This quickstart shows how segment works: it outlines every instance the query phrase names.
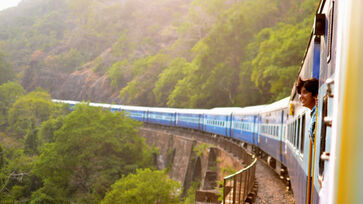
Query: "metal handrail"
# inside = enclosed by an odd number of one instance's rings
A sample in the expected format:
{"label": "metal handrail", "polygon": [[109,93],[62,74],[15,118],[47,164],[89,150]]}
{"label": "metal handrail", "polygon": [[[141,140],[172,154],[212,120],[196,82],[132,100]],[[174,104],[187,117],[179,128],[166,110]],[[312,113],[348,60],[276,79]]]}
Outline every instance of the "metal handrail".
{"label": "metal handrail", "polygon": [[247,198],[249,193],[251,192],[254,185],[255,177],[255,172],[257,159],[253,154],[252,158],[255,159],[251,162],[252,163],[243,169],[231,175],[224,177],[223,194],[223,204],[232,203],[230,204],[244,203]]}

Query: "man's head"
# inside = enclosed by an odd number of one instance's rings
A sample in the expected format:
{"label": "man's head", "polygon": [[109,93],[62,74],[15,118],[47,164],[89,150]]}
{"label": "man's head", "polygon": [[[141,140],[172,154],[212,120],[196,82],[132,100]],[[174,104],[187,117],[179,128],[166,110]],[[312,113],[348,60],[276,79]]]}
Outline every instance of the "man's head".
{"label": "man's head", "polygon": [[315,106],[316,98],[318,94],[319,82],[317,79],[313,78],[305,80],[303,80],[299,77],[297,84],[296,82],[296,87],[297,91],[300,95],[300,97],[299,98],[303,106],[307,107],[310,109],[311,109]]}

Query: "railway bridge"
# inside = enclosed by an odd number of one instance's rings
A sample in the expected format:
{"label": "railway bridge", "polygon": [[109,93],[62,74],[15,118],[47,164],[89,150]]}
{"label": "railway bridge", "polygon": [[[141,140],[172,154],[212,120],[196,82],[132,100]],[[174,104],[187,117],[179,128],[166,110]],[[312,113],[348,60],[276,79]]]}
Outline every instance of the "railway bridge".
{"label": "railway bridge", "polygon": [[[255,174],[256,162],[253,155],[244,147],[242,143],[237,143],[220,136],[188,129],[163,126],[145,123],[139,130],[140,134],[145,137],[148,144],[152,146],[156,146],[159,150],[156,160],[159,169],[167,169],[171,178],[179,181],[184,186],[184,195],[193,182],[200,182],[200,188],[196,192],[196,202],[207,203],[218,203],[219,191],[224,191],[225,203],[238,203],[251,202],[254,200],[257,190],[257,183],[255,183]],[[237,172],[236,174],[231,174]]]}

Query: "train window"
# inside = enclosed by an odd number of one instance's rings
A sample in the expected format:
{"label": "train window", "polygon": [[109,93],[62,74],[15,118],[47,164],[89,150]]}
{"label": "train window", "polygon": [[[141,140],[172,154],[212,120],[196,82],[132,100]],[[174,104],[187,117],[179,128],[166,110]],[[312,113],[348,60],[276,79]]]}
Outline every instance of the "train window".
{"label": "train window", "polygon": [[289,125],[289,134],[288,132],[289,136],[289,140],[291,144],[292,141],[291,134],[291,122]]}
{"label": "train window", "polygon": [[290,129],[290,123],[288,126],[288,134],[287,132],[288,136],[288,140],[291,142],[290,134],[291,136]]}
{"label": "train window", "polygon": [[296,146],[297,142],[297,122],[295,119],[294,124],[294,145],[296,148],[297,144]]}
{"label": "train window", "polygon": [[272,135],[275,136],[275,126],[273,126],[272,129]]}
{"label": "train window", "polygon": [[295,146],[297,149],[299,142],[299,120],[295,120]]}
{"label": "train window", "polygon": [[301,129],[300,128],[300,122],[301,122],[300,118],[298,118],[297,123],[297,145],[296,146],[299,151],[300,141],[300,137],[301,139],[300,133]]}
{"label": "train window", "polygon": [[295,121],[293,121],[292,126],[292,139],[293,141],[292,142],[295,147],[295,133],[296,135],[295,131],[296,133]]}
{"label": "train window", "polygon": [[300,151],[302,155],[304,152],[304,140],[305,136],[304,138],[305,134],[305,113],[302,117],[301,122],[301,136]]}
{"label": "train window", "polygon": [[292,137],[292,123],[288,126],[290,126],[290,132],[289,130],[290,139],[291,144],[293,142]]}
{"label": "train window", "polygon": [[328,45],[327,58],[327,62],[329,63],[331,59],[332,45],[333,31],[334,27],[333,29],[334,17],[334,1],[332,1],[332,5],[329,12],[329,16],[328,18],[329,24],[327,38],[328,36]]}
{"label": "train window", "polygon": [[294,144],[293,137],[293,128],[294,130],[293,125],[293,121],[291,124],[290,134],[291,136],[290,135],[291,139],[291,143]]}
{"label": "train window", "polygon": [[274,135],[277,136],[277,127],[275,125],[274,130]]}
{"label": "train window", "polygon": [[288,137],[288,141],[291,142],[290,135],[291,135],[290,130],[290,124],[289,123],[287,129],[288,129],[287,133]]}

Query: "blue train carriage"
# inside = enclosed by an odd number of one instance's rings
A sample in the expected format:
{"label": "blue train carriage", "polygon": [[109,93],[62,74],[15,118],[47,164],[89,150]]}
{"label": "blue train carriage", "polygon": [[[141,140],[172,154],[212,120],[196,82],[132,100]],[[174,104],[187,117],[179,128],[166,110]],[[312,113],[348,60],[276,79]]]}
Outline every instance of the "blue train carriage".
{"label": "blue train carriage", "polygon": [[[346,17],[334,2],[330,0],[321,2],[317,11],[314,28],[311,37],[309,49],[307,53],[301,70],[299,74],[302,78],[308,78],[313,77],[319,79],[319,86],[316,127],[316,130],[314,143],[310,144],[308,137],[308,129],[305,127],[305,147],[303,164],[306,181],[306,193],[304,199],[300,199],[299,202],[319,203],[320,197],[320,193],[327,167],[329,163],[327,152],[330,152],[330,147],[332,132],[331,126],[332,124],[330,119],[333,114],[334,98],[332,93],[334,89],[334,83],[336,76],[336,66],[337,62],[336,51],[338,35],[338,24],[337,15],[340,11],[342,15]],[[305,114],[306,121],[310,121],[310,114]],[[350,4],[351,2],[340,3],[342,4]],[[303,133],[300,130],[298,137]],[[345,33],[341,29],[340,34]],[[297,95],[293,89],[293,95]],[[308,66],[307,60],[311,61]],[[298,96],[295,96],[296,101]]]}
{"label": "blue train carriage", "polygon": [[[313,157],[312,159],[313,150],[310,145],[309,134],[309,126],[311,118],[309,109],[302,106],[299,100],[299,96],[294,86],[290,98],[290,104],[289,108],[290,116],[287,121],[287,138],[286,142],[287,152],[287,165],[291,182],[292,188],[294,192],[295,200],[297,204],[310,203],[310,197],[312,189],[311,182],[313,178],[307,175],[312,175],[312,171]],[[314,77],[319,79],[321,50],[320,37],[316,37],[312,32],[308,47],[305,54],[302,66],[299,72],[299,77],[306,79]],[[315,202],[319,199],[315,196]]]}
{"label": "blue train carriage", "polygon": [[150,107],[148,110],[147,119],[146,117],[146,122],[150,122],[151,123],[164,125],[171,126],[175,126],[176,118],[176,112],[180,109],[170,108],[162,108]]}
{"label": "blue train carriage", "polygon": [[117,105],[116,105],[112,107],[116,108],[114,109],[117,110],[124,111],[126,116],[130,117],[132,119],[144,122],[147,122],[148,120],[149,107],[135,106]]}
{"label": "blue train carriage", "polygon": [[[339,23],[337,17],[339,12],[343,19],[347,20],[346,15],[350,16],[351,15],[350,11],[341,9],[344,3],[345,5],[351,4],[354,8],[353,4],[358,2],[348,1],[343,2],[339,1],[328,0],[320,5],[316,19],[316,25],[320,22],[325,22],[325,26],[321,30],[317,25],[314,34],[315,41],[319,43],[320,47],[319,51],[320,57],[319,63],[314,64],[312,72],[314,77],[319,79],[319,87],[317,113],[316,134],[314,143],[312,146],[311,154],[310,174],[311,184],[310,186],[311,192],[307,199],[311,200],[311,203],[323,203],[327,201],[320,202],[321,198],[321,192],[323,181],[329,165],[329,155],[331,151],[331,139],[333,138],[332,129],[333,106],[338,105],[339,98],[334,96],[335,81],[338,81],[339,75],[336,74],[337,64],[340,60],[337,60],[337,47],[339,35],[345,34],[348,30],[340,28],[339,33],[338,30]],[[345,26],[345,24],[341,22],[340,26]],[[346,55],[344,54],[340,54],[340,58]],[[346,24],[352,24],[349,20]],[[342,72],[340,75],[345,76]],[[341,47],[338,51],[342,51]]]}
{"label": "blue train carriage", "polygon": [[176,126],[200,130],[204,130],[204,114],[209,110],[205,109],[178,109],[176,113],[176,123],[175,121]]}
{"label": "blue train carriage", "polygon": [[295,95],[290,102],[289,112],[291,114],[287,120],[286,124],[287,128],[286,133],[287,137],[285,141],[286,147],[287,156],[286,161],[286,165],[289,171],[289,175],[291,182],[292,190],[293,188],[296,203],[306,203],[308,176],[307,178],[308,172],[309,154],[309,125],[311,118],[309,109],[302,106],[299,101],[298,95]]}
{"label": "blue train carriage", "polygon": [[242,108],[215,108],[208,110],[204,115],[204,130],[202,131],[213,133],[219,135],[224,135],[222,136],[230,137],[231,124],[232,112],[235,110],[240,109]]}
{"label": "blue train carriage", "polygon": [[329,118],[332,113],[333,100],[330,93],[333,88],[332,82],[335,75],[336,53],[336,27],[336,15],[337,9],[335,8],[334,1],[321,1],[316,14],[314,26],[309,43],[299,75],[301,78],[305,79],[313,77],[319,79],[319,91],[318,95],[319,101],[317,109],[316,133],[314,143],[311,142],[309,138],[310,110],[301,106],[299,100],[298,95],[294,87],[292,91],[291,100],[291,108],[292,116],[287,123],[288,127],[288,166],[296,203],[319,203],[320,198],[319,193],[321,186],[325,167],[327,164],[323,158],[325,152],[329,150],[330,144],[330,138],[326,136],[331,134],[330,124],[323,121],[324,118]]}
{"label": "blue train carriage", "polygon": [[231,137],[242,141],[247,144],[246,145],[248,149],[248,144],[257,146],[257,138],[259,127],[258,129],[260,120],[259,113],[265,106],[266,105],[260,105],[258,106],[252,106],[234,110],[233,109],[231,123],[232,121],[231,130]]}
{"label": "blue train carriage", "polygon": [[286,114],[288,107],[289,102],[289,98],[285,98],[269,105],[265,105],[263,109],[259,112],[260,117],[259,126],[258,137],[258,141],[257,139],[259,149],[266,153],[265,158],[271,167],[280,174],[281,174],[283,168],[282,164],[286,165],[285,158],[284,123],[286,120]]}

